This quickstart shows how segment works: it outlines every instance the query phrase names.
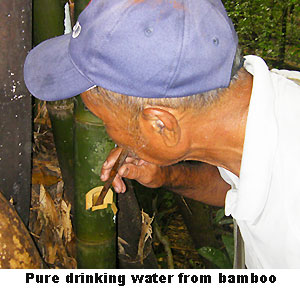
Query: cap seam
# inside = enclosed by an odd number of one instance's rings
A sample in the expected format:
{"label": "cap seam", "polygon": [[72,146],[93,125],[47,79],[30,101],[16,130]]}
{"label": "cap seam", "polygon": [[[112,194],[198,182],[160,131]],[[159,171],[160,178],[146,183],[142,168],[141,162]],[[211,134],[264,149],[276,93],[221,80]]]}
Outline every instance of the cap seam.
{"label": "cap seam", "polygon": [[73,60],[70,54],[69,49],[68,50],[68,56],[75,69],[87,80],[93,84],[95,84],[95,82],[93,81],[84,74],[78,67]]}
{"label": "cap seam", "polygon": [[[105,38],[105,42],[103,42],[103,44],[98,48],[100,49],[108,42],[110,37],[111,37],[113,32],[114,32],[116,28],[120,23],[122,21],[120,20],[124,18],[128,11],[132,6],[128,6],[124,12],[123,13],[122,17],[119,18],[115,23],[111,29],[107,34]],[[81,71],[73,59],[70,53],[70,49],[68,47],[68,55],[72,63],[79,73],[84,77],[90,82],[93,84],[97,85],[95,81],[92,80]],[[123,7],[126,7],[128,5],[123,5]],[[70,47],[70,42],[69,45]],[[90,6],[89,4],[88,6]]]}
{"label": "cap seam", "polygon": [[[183,13],[183,24],[182,39],[180,47],[179,57],[177,63],[176,67],[172,76],[170,79],[168,86],[166,88],[164,95],[166,98],[168,92],[170,88],[173,84],[176,77],[181,60],[182,59],[183,45],[185,37],[185,30],[186,24],[185,26],[186,20],[186,14],[184,12],[185,7],[184,6]],[[185,2],[186,1],[182,1],[186,3],[188,2],[188,0]]]}
{"label": "cap seam", "polygon": [[[215,11],[221,18],[229,31],[229,34],[232,41],[235,45],[235,46],[237,49],[237,45],[235,37],[233,35],[233,31],[232,31],[230,23],[228,23],[232,20],[227,16],[227,18],[220,12],[214,4],[209,1],[208,0],[209,5],[214,8]],[[229,55],[230,58],[232,63],[231,64],[231,68],[232,68],[234,57],[236,53],[236,50],[235,48],[235,51],[231,52],[231,55]],[[229,77],[226,88],[230,84],[231,76],[231,69],[228,73]]]}
{"label": "cap seam", "polygon": [[[126,8],[122,14],[122,16],[118,18],[118,19],[115,23],[112,28],[106,36],[105,38],[106,40],[106,43],[111,36],[112,38],[112,35],[123,19],[127,14],[129,9],[133,7],[132,5],[128,5],[128,7]],[[122,7],[126,7],[127,5],[124,4]],[[100,47],[104,46],[104,42],[103,45]]]}

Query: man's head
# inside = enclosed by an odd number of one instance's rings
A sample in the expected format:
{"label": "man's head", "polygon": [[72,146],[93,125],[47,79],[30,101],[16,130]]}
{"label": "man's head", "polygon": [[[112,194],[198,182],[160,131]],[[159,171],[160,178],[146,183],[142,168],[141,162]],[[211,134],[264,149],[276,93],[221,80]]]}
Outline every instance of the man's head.
{"label": "man's head", "polygon": [[[160,156],[145,156],[148,161],[154,160],[158,163],[166,164],[170,161],[183,160],[188,144],[179,142],[183,139],[178,121],[189,108],[200,108],[217,99],[221,90],[228,87],[232,79],[232,71],[236,72],[241,67],[237,51],[237,36],[220,0],[172,0],[92,0],[88,7],[82,12],[71,34],[58,37],[44,42],[32,50],[26,60],[24,70],[25,81],[32,94],[43,100],[57,100],[67,98],[84,92],[83,99],[87,106],[106,123],[108,133],[113,136],[117,143],[132,148],[142,158],[146,151],[144,147],[157,148],[152,152],[159,152],[159,148],[177,146],[176,154],[166,151]],[[150,132],[156,132],[157,138],[143,138]],[[122,131],[129,132],[128,136],[122,137]],[[122,139],[119,143],[117,139]]]}
{"label": "man's head", "polygon": [[[238,111],[245,107],[241,104],[236,107],[236,100],[244,97],[244,93],[251,91],[251,83],[246,81],[249,75],[246,71],[237,66],[237,72],[233,77],[228,88],[219,89],[200,94],[179,98],[140,98],[118,94],[104,89],[100,87],[95,87],[81,94],[83,100],[88,109],[101,119],[102,119],[110,136],[119,146],[127,148],[134,155],[149,162],[161,165],[169,165],[186,159],[190,159],[189,153],[196,131],[193,129],[202,127],[209,137],[209,133],[205,128],[208,122],[215,126],[208,126],[208,129],[213,131],[217,128],[225,127],[226,120],[222,119],[227,115],[231,116],[236,115],[239,121],[239,115]],[[203,143],[204,149],[207,144]]]}
{"label": "man's head", "polygon": [[[222,94],[230,88],[232,84],[239,80],[240,76],[240,70],[243,62],[240,49],[238,47],[234,60],[231,72],[231,81],[228,88],[219,88],[206,92],[183,97],[173,98],[146,98],[129,96],[113,92],[97,86],[92,88],[85,93],[82,94],[82,98],[89,109],[97,116],[102,119],[104,118],[103,113],[104,108],[114,121],[118,120],[120,124],[124,125],[126,127],[118,130],[124,130],[138,140],[139,146],[143,146],[146,142],[140,131],[140,125],[141,115],[145,117],[145,109],[155,108],[168,109],[174,112],[176,111],[180,113],[186,112],[199,114],[203,108],[208,106],[217,101]],[[162,133],[164,126],[162,120],[158,118],[158,127]]]}

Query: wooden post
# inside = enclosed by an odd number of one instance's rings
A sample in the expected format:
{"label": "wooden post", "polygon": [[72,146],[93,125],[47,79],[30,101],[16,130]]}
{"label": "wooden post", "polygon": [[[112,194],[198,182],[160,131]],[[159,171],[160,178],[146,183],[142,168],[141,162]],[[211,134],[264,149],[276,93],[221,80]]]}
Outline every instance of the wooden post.
{"label": "wooden post", "polygon": [[32,129],[31,122],[31,97],[26,88],[23,78],[23,66],[27,52],[31,49],[32,37],[31,29],[32,25],[31,21],[32,17],[31,0],[0,0],[0,49],[1,53],[0,58],[0,189],[8,200],[12,198],[16,209],[25,224],[27,224],[29,219],[30,194],[31,172],[31,133]]}

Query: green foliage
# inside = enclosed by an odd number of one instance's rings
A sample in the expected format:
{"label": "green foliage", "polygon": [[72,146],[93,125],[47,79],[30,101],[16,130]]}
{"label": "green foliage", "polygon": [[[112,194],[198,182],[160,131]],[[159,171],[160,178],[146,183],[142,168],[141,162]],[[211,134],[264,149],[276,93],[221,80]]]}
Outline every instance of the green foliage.
{"label": "green foliage", "polygon": [[217,266],[218,268],[223,269],[230,269],[233,267],[232,266],[226,255],[222,250],[211,247],[203,247],[198,250],[199,254]]}
{"label": "green foliage", "polygon": [[214,219],[211,221],[219,228],[223,228],[223,232],[225,232],[221,237],[223,245],[219,249],[214,247],[208,246],[198,249],[198,253],[202,256],[208,260],[217,267],[222,269],[231,268],[233,267],[234,253],[234,240],[232,232],[225,230],[224,226],[232,224],[233,222],[232,218],[225,217],[224,207],[216,211]]}
{"label": "green foliage", "polygon": [[237,1],[233,0],[223,0],[229,16],[232,20],[234,24],[239,37],[240,44],[243,49],[245,54],[255,54],[267,59],[271,59],[276,60],[278,65],[283,65],[284,62],[288,62],[296,66],[299,65],[300,57],[299,41],[300,35],[299,25],[300,23],[300,9],[296,0],[255,0],[247,1],[241,0]]}
{"label": "green foliage", "polygon": [[225,218],[225,212],[224,208],[219,209],[216,213],[214,220],[213,218],[213,223],[217,225],[222,225],[231,224],[233,223],[233,219],[231,217]]}
{"label": "green foliage", "polygon": [[231,266],[233,264],[234,256],[234,240],[233,235],[229,235],[230,234],[226,235],[222,235],[222,240],[225,246],[227,254],[228,254],[229,261],[231,262]]}
{"label": "green foliage", "polygon": [[222,235],[222,240],[225,246],[226,251],[222,249],[217,249],[213,247],[203,247],[199,249],[198,250],[199,254],[208,260],[212,263],[217,267],[221,269],[229,269],[233,267],[234,249],[234,243],[233,236],[231,235]]}
{"label": "green foliage", "polygon": [[218,224],[224,216],[225,215],[225,211],[224,208],[219,209],[216,213],[216,215],[213,221],[215,224]]}

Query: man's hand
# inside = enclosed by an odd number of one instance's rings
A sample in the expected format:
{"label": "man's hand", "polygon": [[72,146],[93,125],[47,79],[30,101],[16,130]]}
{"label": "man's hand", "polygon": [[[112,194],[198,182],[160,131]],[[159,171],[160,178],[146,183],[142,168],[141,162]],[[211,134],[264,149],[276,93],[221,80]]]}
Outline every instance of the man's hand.
{"label": "man's hand", "polygon": [[[163,186],[163,173],[160,166],[149,163],[143,160],[132,157],[129,155],[126,159],[124,163],[120,168],[117,175],[114,180],[112,184],[116,192],[121,193],[125,193],[126,189],[125,183],[123,182],[122,177],[135,180],[147,187],[155,188]],[[101,180],[106,181],[109,177],[112,168],[121,152],[121,148],[114,148],[110,153],[103,165],[101,172]]]}
{"label": "man's hand", "polygon": [[[123,193],[127,190],[124,181],[123,183],[122,177],[134,179],[143,185],[147,187],[155,188],[164,186],[166,188],[181,195],[215,206],[224,206],[226,194],[230,187],[221,177],[218,170],[215,166],[200,162],[195,161],[189,162],[183,162],[169,166],[161,167],[130,156],[126,158],[125,162],[120,168],[117,175],[112,184],[116,192]],[[101,175],[102,181],[106,181],[109,177],[110,172],[117,159],[121,152],[120,147],[112,150],[102,168]]]}

